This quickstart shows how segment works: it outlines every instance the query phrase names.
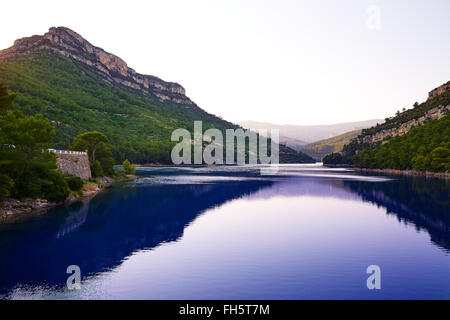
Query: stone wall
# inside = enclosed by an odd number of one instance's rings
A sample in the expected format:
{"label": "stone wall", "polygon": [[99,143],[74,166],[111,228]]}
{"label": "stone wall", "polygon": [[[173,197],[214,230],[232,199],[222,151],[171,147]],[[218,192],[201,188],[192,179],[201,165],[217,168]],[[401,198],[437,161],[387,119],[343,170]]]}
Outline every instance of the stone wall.
{"label": "stone wall", "polygon": [[77,176],[83,179],[87,180],[92,177],[90,167],[88,156],[87,152],[61,150],[60,150],[51,149],[48,151],[55,153],[58,169],[61,172]]}

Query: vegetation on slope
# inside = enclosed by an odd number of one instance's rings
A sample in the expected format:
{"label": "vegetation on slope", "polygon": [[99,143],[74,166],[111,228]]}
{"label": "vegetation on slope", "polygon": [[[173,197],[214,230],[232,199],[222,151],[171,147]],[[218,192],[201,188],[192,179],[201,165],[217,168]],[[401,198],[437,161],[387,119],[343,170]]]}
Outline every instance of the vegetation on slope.
{"label": "vegetation on slope", "polygon": [[[195,120],[203,120],[203,131],[209,128],[228,129],[236,129],[237,126],[208,113],[194,105],[181,105],[166,101],[162,102],[155,97],[124,86],[110,84],[89,66],[54,53],[43,51],[0,61],[0,81],[9,85],[11,89],[19,93],[16,100],[19,109],[29,116],[39,113],[50,120],[55,129],[54,146],[59,149],[67,149],[77,135],[87,131],[98,131],[104,133],[109,139],[112,154],[118,164],[127,158],[133,163],[171,163],[170,153],[175,143],[170,141],[171,132],[178,128],[185,128],[192,132]],[[296,162],[309,161],[308,157],[289,148],[280,147],[280,161]]]}
{"label": "vegetation on slope", "polygon": [[308,144],[307,142],[300,140],[280,135],[279,138],[279,143],[295,150],[300,151],[304,146]]}
{"label": "vegetation on slope", "polygon": [[309,155],[320,162],[323,158],[323,157],[331,153],[339,152],[343,149],[344,145],[350,142],[354,138],[358,136],[361,132],[361,130],[355,130],[331,138],[322,140],[306,145],[302,150],[305,153]]}
{"label": "vegetation on slope", "polygon": [[27,118],[21,111],[13,109],[12,101],[16,95],[9,93],[7,87],[0,84],[0,199],[7,197],[39,197],[51,200],[61,200],[66,198],[70,191],[64,176],[56,170],[56,162],[54,154],[46,151],[51,145],[55,132],[49,121],[38,114]]}
{"label": "vegetation on slope", "polygon": [[279,150],[280,162],[283,163],[316,163],[315,159],[308,155],[300,151],[295,151],[285,146],[280,144],[279,146]]}
{"label": "vegetation on slope", "polygon": [[401,136],[386,138],[383,142],[372,143],[364,142],[364,137],[372,135],[386,129],[397,128],[406,122],[424,116],[426,112],[438,106],[450,104],[450,89],[441,94],[421,104],[415,103],[413,108],[399,112],[393,117],[387,118],[385,123],[367,129],[363,129],[361,134],[343,147],[342,151],[329,154],[323,158],[323,164],[343,164],[366,168],[397,169],[403,170],[410,169],[421,171],[448,171],[449,160],[448,155],[449,150],[448,141],[449,132],[445,128],[448,124],[448,115],[438,120],[431,120],[420,126],[413,128]]}
{"label": "vegetation on slope", "polygon": [[384,123],[377,125],[367,129],[363,129],[360,138],[368,135],[372,135],[380,131],[387,129],[396,128],[400,126],[400,125],[413,119],[416,119],[424,115],[428,111],[432,109],[441,105],[448,105],[450,102],[450,90],[446,90],[445,92],[438,96],[432,99],[426,101],[420,104],[416,102],[411,109],[405,109],[404,107],[402,111],[398,111],[394,117],[390,117],[386,118]]}
{"label": "vegetation on slope", "polygon": [[193,129],[193,120],[204,119],[204,128],[213,127],[221,128],[234,126],[211,115],[196,107],[181,107],[168,102],[162,103],[155,98],[141,94],[130,89],[109,84],[87,66],[58,55],[47,53],[19,57],[0,63],[0,81],[9,84],[10,88],[19,93],[16,102],[21,110],[28,115],[39,113],[50,119],[56,130],[55,147],[65,149],[69,147],[74,137],[83,132],[96,130],[104,133],[111,141],[113,153],[116,159],[123,160],[127,157],[134,162],[168,162],[173,144],[170,140],[170,133],[177,128]]}
{"label": "vegetation on slope", "polygon": [[[55,133],[54,127],[50,124],[49,120],[38,114],[28,117],[14,107],[13,101],[17,95],[9,92],[7,87],[0,83],[0,201],[6,197],[19,198],[40,198],[52,201],[61,201],[70,196],[82,196],[82,189],[87,182],[78,177],[64,174],[57,170],[55,154],[48,151],[52,144]],[[106,144],[108,140],[103,134],[96,132],[88,132],[80,135],[74,140],[73,149],[78,150],[88,150],[93,176],[116,175],[113,170],[114,160]]]}
{"label": "vegetation on slope", "polygon": [[363,150],[353,157],[355,167],[370,168],[378,168],[382,169],[387,168],[393,169],[444,172],[450,171],[450,114],[441,119],[429,122],[421,126],[413,128],[407,133],[401,136],[394,137],[385,143],[369,148]]}

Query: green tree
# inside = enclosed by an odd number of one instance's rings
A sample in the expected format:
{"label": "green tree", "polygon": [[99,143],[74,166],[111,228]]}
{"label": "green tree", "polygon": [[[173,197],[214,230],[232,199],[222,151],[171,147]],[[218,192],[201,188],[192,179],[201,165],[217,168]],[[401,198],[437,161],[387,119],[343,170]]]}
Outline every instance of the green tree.
{"label": "green tree", "polygon": [[95,163],[96,159],[96,152],[98,147],[105,144],[109,141],[107,137],[104,134],[97,131],[92,131],[90,132],[86,132],[78,135],[74,140],[72,147],[73,150],[77,150],[81,151],[88,150],[89,155],[91,160],[91,163]]}
{"label": "green tree", "polygon": [[136,169],[135,165],[131,165],[131,164],[127,158],[122,164],[124,171],[127,174],[133,174],[135,173]]}
{"label": "green tree", "polygon": [[[95,169],[97,173],[97,176],[110,175],[114,174],[113,168],[114,164],[114,157],[107,144],[109,140],[104,134],[96,131],[93,131],[80,134],[75,138],[72,146],[72,150],[88,150],[89,160],[90,158],[91,167]],[[98,160],[101,170],[98,169],[96,164],[95,164]]]}
{"label": "green tree", "polygon": [[430,155],[431,159],[431,169],[434,171],[444,171],[449,170],[450,162],[450,150],[446,148],[442,147],[437,147],[432,151]]}
{"label": "green tree", "polygon": [[403,135],[395,137],[378,144],[367,147],[353,157],[355,167],[374,168],[385,168],[405,170],[410,170],[442,172],[446,172],[450,171],[450,115],[448,115],[438,120],[432,120],[420,126],[413,128]]}
{"label": "green tree", "polygon": [[15,93],[11,93],[8,91],[8,87],[2,84],[0,84],[0,112],[4,112],[8,110],[12,109],[13,106],[12,103],[16,96],[16,94]]}
{"label": "green tree", "polygon": [[40,113],[28,118],[20,111],[14,109],[12,104],[15,94],[10,94],[6,88],[0,85],[0,172],[2,176],[2,194],[17,197],[43,197],[50,200],[64,200],[68,194],[68,188],[62,175],[57,169],[55,156],[46,150],[51,146],[52,140],[55,135],[55,130],[48,120],[44,118]]}
{"label": "green tree", "polygon": [[58,201],[65,200],[68,196],[70,192],[69,188],[66,181],[61,173],[57,171],[50,171],[47,175],[46,179],[42,182],[42,196],[47,199],[51,201]]}
{"label": "green tree", "polygon": [[91,165],[91,172],[94,178],[95,177],[99,177],[104,176],[104,173],[101,165],[99,161],[98,160],[94,160],[96,161]]}
{"label": "green tree", "polygon": [[421,171],[425,171],[427,168],[427,158],[420,154],[418,154],[414,156],[411,161],[412,163],[412,169],[414,170]]}
{"label": "green tree", "polygon": [[0,174],[0,200],[1,200],[6,197],[9,197],[13,188],[14,184],[13,180],[7,175],[5,174]]}
{"label": "green tree", "polygon": [[69,175],[70,176],[66,176],[65,179],[69,188],[73,191],[80,191],[84,184],[84,182],[81,178],[77,176]]}
{"label": "green tree", "polygon": [[114,172],[113,167],[115,163],[113,155],[108,146],[104,143],[100,143],[97,147],[96,154],[96,160],[98,160],[99,161],[101,166],[104,173],[105,174],[110,176],[114,174]]}

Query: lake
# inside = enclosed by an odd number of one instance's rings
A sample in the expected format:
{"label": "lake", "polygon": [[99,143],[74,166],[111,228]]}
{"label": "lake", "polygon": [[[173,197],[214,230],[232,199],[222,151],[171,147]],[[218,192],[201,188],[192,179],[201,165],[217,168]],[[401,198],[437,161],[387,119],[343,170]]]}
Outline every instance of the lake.
{"label": "lake", "polygon": [[[450,182],[444,179],[366,174],[348,169],[326,168],[318,165],[281,165],[278,174],[261,175],[259,168],[242,166],[138,168],[136,180],[117,183],[89,201],[54,208],[43,214],[31,215],[20,221],[0,224],[0,297],[6,299],[450,299]],[[67,290],[67,268],[70,264],[79,266],[81,273],[81,289]],[[370,264],[380,267],[381,289],[369,290],[366,284]]]}

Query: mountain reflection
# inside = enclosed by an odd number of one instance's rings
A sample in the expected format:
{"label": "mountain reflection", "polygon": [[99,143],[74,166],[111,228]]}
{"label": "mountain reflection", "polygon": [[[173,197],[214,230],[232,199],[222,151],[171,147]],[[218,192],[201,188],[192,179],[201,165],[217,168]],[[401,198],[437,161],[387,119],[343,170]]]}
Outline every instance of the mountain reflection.
{"label": "mountain reflection", "polygon": [[450,182],[445,179],[418,177],[399,177],[388,183],[379,183],[344,181],[343,183],[345,187],[359,195],[364,201],[368,201],[376,204],[379,206],[386,208],[387,214],[395,215],[399,221],[413,223],[418,230],[422,229],[427,231],[430,235],[432,242],[450,252],[450,202],[449,198],[450,190]]}
{"label": "mountain reflection", "polygon": [[5,294],[18,284],[31,286],[40,285],[55,286],[64,285],[67,278],[66,269],[69,265],[79,265],[84,276],[92,275],[115,267],[126,257],[136,250],[153,248],[164,242],[175,241],[181,237],[185,227],[204,211],[227,201],[248,195],[273,184],[269,181],[231,181],[224,183],[189,185],[157,185],[144,188],[120,187],[108,190],[86,203],[75,203],[68,207],[55,208],[48,213],[20,223],[0,225],[0,294]]}
{"label": "mountain reflection", "polygon": [[[274,196],[303,196],[331,197],[356,201],[368,201],[385,208],[388,214],[395,214],[399,220],[412,223],[419,229],[427,230],[434,244],[450,250],[449,190],[449,184],[446,180],[404,177],[386,182],[379,182],[313,177],[291,177],[258,179],[254,177],[238,180],[228,179],[195,184],[160,183],[152,184],[144,178],[107,190],[88,202],[73,204],[67,207],[56,208],[44,215],[34,217],[20,223],[0,225],[0,294],[7,294],[18,286],[64,286],[67,278],[66,269],[69,265],[79,265],[84,277],[112,269],[137,250],[153,248],[165,242],[176,241],[183,235],[184,229],[205,211],[228,201],[246,196],[267,199]],[[200,181],[207,177],[196,176]]]}

